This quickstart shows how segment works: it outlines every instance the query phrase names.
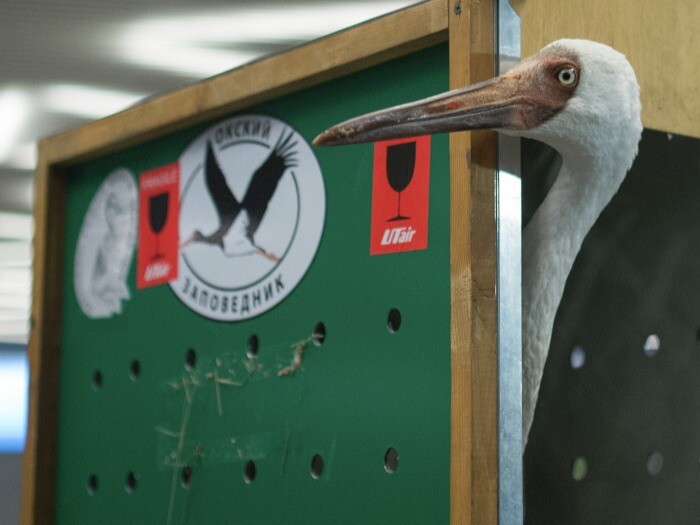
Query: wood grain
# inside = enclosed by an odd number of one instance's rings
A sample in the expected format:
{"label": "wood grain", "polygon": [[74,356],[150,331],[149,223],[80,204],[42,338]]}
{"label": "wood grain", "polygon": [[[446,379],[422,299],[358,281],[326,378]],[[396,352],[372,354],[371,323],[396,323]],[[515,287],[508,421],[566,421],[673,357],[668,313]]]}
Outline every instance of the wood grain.
{"label": "wood grain", "polygon": [[[498,403],[496,327],[495,269],[496,253],[494,176],[495,136],[493,132],[453,133],[450,138],[451,182],[451,279],[452,301],[451,334],[452,345],[451,474],[451,524],[496,524],[498,519],[498,445],[497,423]],[[450,84],[452,89],[487,79],[494,75],[494,6],[492,0],[473,0],[469,3],[452,0],[450,4]]]}
{"label": "wood grain", "polygon": [[[472,283],[470,257],[471,222],[470,217],[470,174],[467,163],[472,134],[463,132],[450,134],[450,270],[451,292],[451,425],[450,520],[452,525],[470,524],[472,505],[472,451],[473,444],[471,428],[473,403],[470,382],[472,371],[470,351],[472,306],[471,301],[471,287]],[[450,90],[469,84],[471,62],[469,48],[471,11],[458,0],[450,0],[449,45]],[[454,11],[459,4],[460,15]]]}
{"label": "wood grain", "polygon": [[30,375],[29,415],[26,441],[22,461],[21,524],[53,523],[54,518],[55,466],[56,441],[58,420],[58,394],[60,351],[61,292],[63,261],[63,238],[65,203],[65,176],[59,171],[50,169],[44,156],[40,154],[35,182],[34,220],[35,224],[33,272],[34,271],[30,334],[28,348]]}
{"label": "wood grain", "polygon": [[551,41],[561,38],[585,38],[608,44],[626,55],[636,72],[641,89],[642,119],[645,127],[700,138],[700,69],[696,68],[700,39],[700,3],[696,0],[675,0],[663,3],[652,0],[588,0],[584,2],[573,2],[542,0],[510,0],[522,20],[522,52],[524,57],[532,54]]}

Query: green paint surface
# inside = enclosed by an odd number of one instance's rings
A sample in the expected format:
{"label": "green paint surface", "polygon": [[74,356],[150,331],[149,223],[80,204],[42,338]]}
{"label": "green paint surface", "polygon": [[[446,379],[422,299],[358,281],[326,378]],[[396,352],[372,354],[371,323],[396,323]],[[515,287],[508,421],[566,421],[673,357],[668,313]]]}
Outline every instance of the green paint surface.
{"label": "green paint surface", "polygon": [[[447,135],[432,139],[428,250],[370,257],[369,242],[373,145],[315,149],[324,177],[327,203],[325,228],[318,252],[302,282],[284,301],[258,318],[228,324],[205,319],[183,306],[167,285],[136,291],[135,256],[127,280],[132,298],[123,303],[123,313],[106,320],[91,320],[80,311],[74,291],[73,266],[78,234],[85,213],[102,180],[114,169],[124,166],[136,175],[175,160],[193,139],[217,120],[75,167],[68,178],[56,490],[57,523],[443,523],[449,520],[450,334],[449,247],[449,167]],[[448,86],[447,46],[440,45],[349,76],[251,108],[244,113],[266,114],[289,123],[309,141],[328,126],[361,113],[445,91]],[[293,360],[292,344],[309,337],[317,323],[324,323],[327,334],[322,346],[307,345],[301,369],[288,378],[276,374]],[[391,474],[385,470],[384,457],[391,446],[399,452],[398,468]],[[396,334],[387,330],[387,317],[391,308],[400,310],[402,323]],[[258,358],[247,358],[246,349],[251,334],[259,338]],[[212,373],[242,385],[220,384],[221,415]],[[323,457],[323,471],[316,480],[310,473],[313,456]],[[249,460],[255,464],[255,478],[248,484],[243,476]],[[196,365],[187,371],[185,361],[189,348],[196,353]],[[141,367],[139,377],[130,379],[130,365],[136,359]],[[102,373],[102,387],[94,390],[91,380],[95,371]],[[182,483],[183,465],[192,469],[188,487]],[[87,482],[93,474],[98,484],[90,495]],[[130,472],[136,484],[127,491]],[[189,402],[182,383],[188,383]]]}

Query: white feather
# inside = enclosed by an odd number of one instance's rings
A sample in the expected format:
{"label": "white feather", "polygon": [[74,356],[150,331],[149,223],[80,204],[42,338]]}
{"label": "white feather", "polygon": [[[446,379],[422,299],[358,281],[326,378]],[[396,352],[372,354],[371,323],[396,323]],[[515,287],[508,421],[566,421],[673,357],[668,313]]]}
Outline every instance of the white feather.
{"label": "white feather", "polygon": [[543,371],[550,344],[555,315],[563,294],[566,281],[585,236],[619,187],[636,156],[642,129],[638,84],[633,70],[624,55],[605,45],[589,41],[565,39],[551,43],[540,52],[539,56],[575,54],[578,58],[581,69],[579,83],[574,94],[563,110],[542,125],[518,135],[538,140],[551,146],[562,155],[563,165],[549,193],[530,221],[523,234],[523,444],[527,444],[527,437],[531,426]]}

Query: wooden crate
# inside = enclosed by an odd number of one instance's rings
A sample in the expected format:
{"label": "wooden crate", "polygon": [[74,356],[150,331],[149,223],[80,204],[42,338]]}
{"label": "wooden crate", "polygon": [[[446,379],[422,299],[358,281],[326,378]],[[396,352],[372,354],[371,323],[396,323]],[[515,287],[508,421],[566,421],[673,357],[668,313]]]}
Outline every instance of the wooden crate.
{"label": "wooden crate", "polygon": [[[62,400],[71,372],[63,359],[69,350],[64,339],[71,313],[65,308],[72,292],[67,285],[73,255],[66,250],[75,211],[67,206],[75,180],[90,180],[97,165],[109,164],[110,159],[132,158],[135,150],[151,152],[154,143],[166,144],[170,137],[183,136],[215,120],[292,97],[335,82],[391,65],[441,46],[447,54],[445,77],[451,89],[485,79],[494,74],[494,7],[491,1],[469,2],[434,0],[397,12],[151,100],[107,118],[41,141],[36,184],[34,289],[29,354],[31,371],[29,424],[23,464],[22,523],[47,523],[57,520],[57,490],[71,490],[58,484],[65,462],[59,465],[59,434],[74,431],[76,440],[87,439],[85,426],[66,429]],[[495,140],[492,132],[454,133],[449,139],[449,185],[445,186],[445,174],[433,173],[433,181],[443,177],[442,206],[446,208],[444,264],[449,316],[449,334],[441,332],[450,344],[433,350],[444,357],[449,348],[449,371],[442,381],[451,385],[449,396],[441,401],[450,418],[443,434],[450,471],[441,473],[449,490],[442,513],[453,523],[496,523],[498,514],[497,387],[495,267],[496,257],[494,191]],[[122,505],[129,495],[110,500],[114,519],[133,519],[133,514]],[[402,502],[393,501],[387,508],[412,507],[409,498]],[[363,112],[377,108],[363,106],[359,101],[352,111]],[[362,509],[349,507],[345,519]],[[247,336],[249,331],[242,322],[239,329]],[[331,150],[323,153],[328,159],[337,153]],[[427,441],[424,453],[429,456],[431,444]],[[328,518],[332,513],[319,513],[319,519]],[[81,502],[73,501],[74,509],[80,509]]]}

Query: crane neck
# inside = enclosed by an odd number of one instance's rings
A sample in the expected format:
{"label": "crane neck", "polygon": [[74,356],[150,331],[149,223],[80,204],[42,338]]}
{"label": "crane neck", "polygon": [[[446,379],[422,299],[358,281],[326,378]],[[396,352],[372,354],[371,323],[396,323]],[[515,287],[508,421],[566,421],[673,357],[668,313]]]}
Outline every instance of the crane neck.
{"label": "crane neck", "polygon": [[586,235],[618,189],[626,173],[628,166],[616,166],[611,157],[596,157],[588,155],[567,156],[563,157],[562,167],[555,182],[523,233],[523,265],[525,276],[536,277],[536,281],[530,281],[533,288],[544,288],[551,292],[558,291],[559,295],[553,305],[558,306],[565,282]]}
{"label": "crane neck", "polygon": [[628,162],[616,162],[616,155],[601,155],[569,154],[565,151],[562,156],[563,164],[555,183],[523,232],[523,286],[522,290],[523,312],[523,427],[525,444],[534,415],[534,411],[540,383],[550,344],[555,316],[562,297],[567,279],[586,235],[619,187],[629,167]]}

